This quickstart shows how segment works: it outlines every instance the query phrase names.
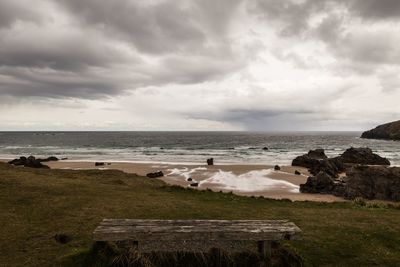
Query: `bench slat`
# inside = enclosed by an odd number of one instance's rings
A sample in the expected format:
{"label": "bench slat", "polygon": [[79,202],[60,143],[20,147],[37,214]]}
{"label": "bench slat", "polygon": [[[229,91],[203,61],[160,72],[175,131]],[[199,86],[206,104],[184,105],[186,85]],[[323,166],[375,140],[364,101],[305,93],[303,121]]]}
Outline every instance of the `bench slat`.
{"label": "bench slat", "polygon": [[246,240],[250,241],[265,240],[277,241],[285,239],[297,240],[302,239],[302,232],[294,223],[283,220],[146,220],[124,219],[104,219],[94,232],[94,237],[95,241],[115,241],[134,240],[138,241],[155,240],[165,241],[172,240],[225,240]]}

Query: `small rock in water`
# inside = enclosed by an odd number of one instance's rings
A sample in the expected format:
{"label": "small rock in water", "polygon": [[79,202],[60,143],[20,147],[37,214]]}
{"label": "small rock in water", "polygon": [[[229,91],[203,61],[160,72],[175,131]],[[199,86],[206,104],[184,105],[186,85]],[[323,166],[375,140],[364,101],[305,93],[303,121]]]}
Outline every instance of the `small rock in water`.
{"label": "small rock in water", "polygon": [[198,187],[199,183],[197,182],[195,183],[191,183],[190,186],[193,187]]}
{"label": "small rock in water", "polygon": [[270,149],[267,147],[264,147],[261,149],[265,151],[268,150]]}
{"label": "small rock in water", "polygon": [[207,165],[214,165],[214,159],[213,158],[209,158],[208,160],[207,158]]}
{"label": "small rock in water", "polygon": [[146,174],[147,177],[150,178],[154,178],[163,177],[164,175],[162,171],[157,171],[159,172],[155,172]]}
{"label": "small rock in water", "polygon": [[103,162],[95,162],[95,166],[103,166],[106,164]]}
{"label": "small rock in water", "polygon": [[274,168],[274,170],[278,171],[282,169],[281,168],[279,165],[275,165]]}
{"label": "small rock in water", "polygon": [[194,179],[190,178],[187,178],[187,181],[192,181]]}
{"label": "small rock in water", "polygon": [[301,175],[301,173],[297,170],[295,170],[295,175]]}
{"label": "small rock in water", "polygon": [[71,241],[72,239],[71,237],[65,234],[56,234],[54,237],[55,241],[61,244],[65,244]]}

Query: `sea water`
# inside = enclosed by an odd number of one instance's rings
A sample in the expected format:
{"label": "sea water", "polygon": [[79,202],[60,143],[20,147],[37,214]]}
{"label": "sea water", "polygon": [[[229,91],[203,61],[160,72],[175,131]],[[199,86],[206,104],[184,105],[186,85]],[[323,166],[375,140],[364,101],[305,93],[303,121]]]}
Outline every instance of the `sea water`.
{"label": "sea water", "polygon": [[70,160],[83,161],[115,161],[138,162],[157,162],[164,163],[195,164],[204,163],[207,158],[213,157],[216,164],[263,164],[272,165],[276,164],[287,165],[297,156],[306,153],[309,149],[323,148],[328,156],[336,156],[342,153],[349,147],[369,147],[376,153],[389,159],[393,165],[400,165],[400,141],[371,140],[359,138],[361,132],[0,132],[0,158],[13,158],[23,155],[66,157]]}

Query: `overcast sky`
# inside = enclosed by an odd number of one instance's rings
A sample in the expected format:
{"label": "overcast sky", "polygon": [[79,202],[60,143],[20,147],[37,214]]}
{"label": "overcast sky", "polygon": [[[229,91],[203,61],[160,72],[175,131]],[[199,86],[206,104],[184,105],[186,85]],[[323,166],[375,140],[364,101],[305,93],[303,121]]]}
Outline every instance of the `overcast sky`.
{"label": "overcast sky", "polygon": [[394,0],[164,0],[0,0],[0,130],[279,130],[363,130],[381,123],[400,119],[400,0]]}

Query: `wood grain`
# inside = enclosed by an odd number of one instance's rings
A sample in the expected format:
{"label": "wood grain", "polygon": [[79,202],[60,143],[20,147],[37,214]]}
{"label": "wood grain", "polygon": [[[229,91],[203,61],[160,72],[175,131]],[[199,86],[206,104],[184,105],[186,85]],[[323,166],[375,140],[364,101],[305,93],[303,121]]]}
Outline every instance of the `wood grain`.
{"label": "wood grain", "polygon": [[298,240],[302,239],[302,232],[294,223],[283,220],[148,220],[126,219],[104,219],[94,231],[94,241],[116,241],[133,240],[141,242],[148,240],[171,241],[185,240],[192,241],[232,240],[243,241],[268,241],[291,240]]}

